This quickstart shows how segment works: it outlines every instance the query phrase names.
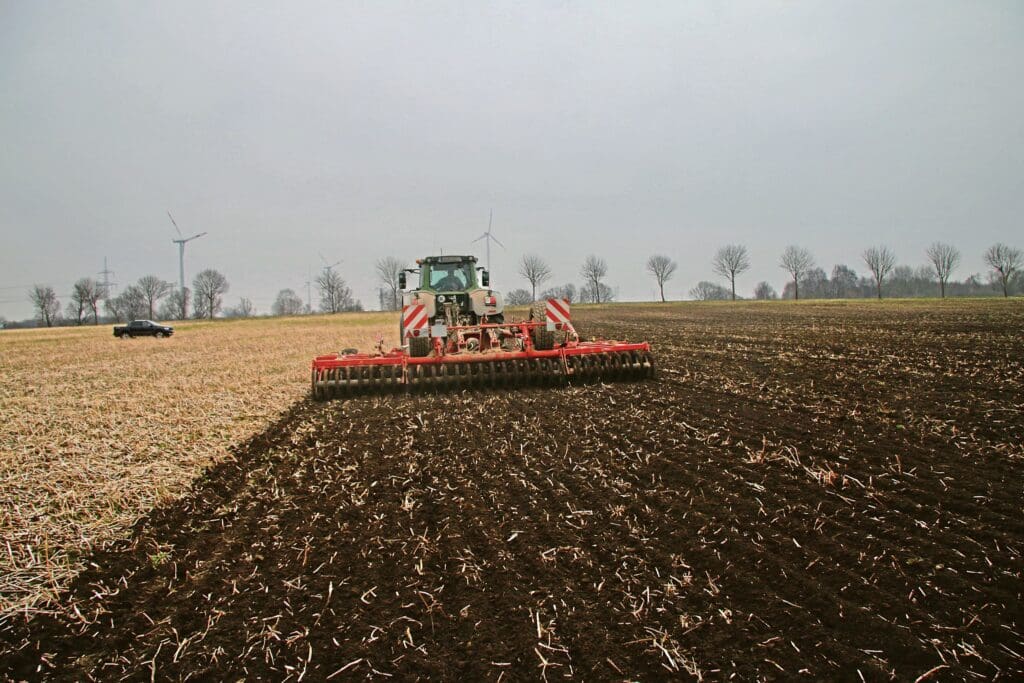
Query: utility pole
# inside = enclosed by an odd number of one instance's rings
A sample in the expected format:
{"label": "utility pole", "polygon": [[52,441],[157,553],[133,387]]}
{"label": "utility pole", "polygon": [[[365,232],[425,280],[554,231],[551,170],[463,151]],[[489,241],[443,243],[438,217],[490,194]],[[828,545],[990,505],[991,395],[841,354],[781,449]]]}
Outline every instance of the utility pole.
{"label": "utility pole", "polygon": [[307,309],[306,314],[312,314],[311,301],[311,271],[307,269],[307,278],[306,282],[307,294]]}
{"label": "utility pole", "polygon": [[111,288],[112,286],[116,286],[117,283],[110,280],[110,276],[116,274],[108,268],[107,257],[104,257],[104,269],[97,274],[103,276],[102,286],[103,285],[104,298],[108,298],[112,295]]}
{"label": "utility pole", "polygon": [[184,258],[185,244],[207,234],[206,232],[200,233],[192,236],[188,238],[184,238],[174,219],[168,211],[168,215],[171,221],[179,235],[179,239],[172,239],[172,242],[178,244],[179,248],[179,273],[180,289],[182,308],[182,319],[187,318],[187,305],[185,288],[184,265]]}

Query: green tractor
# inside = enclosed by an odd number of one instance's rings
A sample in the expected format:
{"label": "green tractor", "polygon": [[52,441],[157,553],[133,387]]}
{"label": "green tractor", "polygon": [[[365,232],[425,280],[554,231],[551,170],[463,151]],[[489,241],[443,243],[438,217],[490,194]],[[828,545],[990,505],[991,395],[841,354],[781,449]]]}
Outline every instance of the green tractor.
{"label": "green tractor", "polygon": [[[404,344],[408,341],[410,355],[416,357],[427,356],[432,348],[428,329],[436,325],[444,325],[449,328],[504,323],[504,304],[501,294],[489,288],[489,273],[485,268],[479,267],[475,256],[450,255],[428,257],[416,260],[419,267],[400,272],[399,283],[403,298],[403,308],[418,305],[422,307],[422,313],[417,308],[407,324],[405,315],[400,322],[400,338]],[[420,282],[418,288],[406,291],[408,273],[419,274]]]}

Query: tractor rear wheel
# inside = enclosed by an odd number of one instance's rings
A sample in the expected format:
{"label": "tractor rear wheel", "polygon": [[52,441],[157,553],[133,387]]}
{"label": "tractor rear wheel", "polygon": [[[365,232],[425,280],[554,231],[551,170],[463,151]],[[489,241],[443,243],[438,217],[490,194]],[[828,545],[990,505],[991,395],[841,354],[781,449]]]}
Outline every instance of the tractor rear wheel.
{"label": "tractor rear wheel", "polygon": [[[531,328],[530,334],[535,350],[550,350],[554,348],[555,342],[555,332],[548,330],[544,327]],[[546,301],[537,301],[532,303],[530,309],[529,320],[546,323]]]}
{"label": "tractor rear wheel", "polygon": [[430,337],[423,336],[409,337],[409,355],[412,357],[423,357],[428,356],[431,350],[431,341]]}

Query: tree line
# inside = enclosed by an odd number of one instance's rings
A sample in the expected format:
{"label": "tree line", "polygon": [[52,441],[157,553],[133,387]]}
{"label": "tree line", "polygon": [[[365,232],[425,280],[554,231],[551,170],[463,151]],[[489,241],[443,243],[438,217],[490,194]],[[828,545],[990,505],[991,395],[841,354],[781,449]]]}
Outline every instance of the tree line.
{"label": "tree line", "polygon": [[212,318],[221,313],[237,317],[246,317],[254,313],[251,301],[243,297],[235,308],[223,309],[223,296],[230,290],[227,278],[217,270],[207,268],[195,276],[191,288],[180,289],[170,282],[153,275],[144,276],[114,296],[102,282],[89,277],[81,278],[74,283],[63,311],[60,299],[51,285],[34,285],[28,294],[38,323],[45,326],[99,324],[103,322],[124,322],[136,319],[188,319],[191,304],[193,318]]}
{"label": "tree line", "polygon": [[[829,277],[806,248],[794,245],[787,246],[780,257],[779,266],[790,275],[781,295],[784,299],[816,298],[855,298],[912,297],[981,296],[997,292],[1007,298],[1011,293],[1024,291],[1024,278],[1022,254],[1020,250],[1001,243],[989,247],[982,256],[988,268],[987,282],[978,274],[972,274],[961,282],[950,279],[962,260],[957,247],[936,241],[924,251],[927,264],[915,268],[897,264],[896,254],[888,247],[883,245],[869,247],[862,252],[861,259],[869,274],[860,277],[854,269],[844,264],[835,264]],[[711,281],[700,281],[689,293],[691,298],[701,300],[737,299],[735,278],[750,268],[751,263],[745,245],[728,245],[718,250],[712,259],[712,269],[729,283],[729,288]],[[763,281],[756,285],[752,298],[763,300],[780,298],[770,283]]]}
{"label": "tree line", "polygon": [[[777,265],[789,274],[781,298],[839,298],[939,296],[976,296],[990,293],[993,287],[1005,296],[1024,289],[1021,250],[998,242],[982,254],[989,269],[987,283],[974,273],[963,281],[950,280],[962,260],[958,248],[937,241],[924,250],[929,264],[915,268],[897,265],[895,253],[885,245],[866,248],[860,256],[870,275],[860,276],[846,264],[835,264],[829,278],[808,249],[795,245],[786,246]],[[109,294],[103,284],[87,276],[76,281],[63,309],[54,288],[48,285],[34,285],[28,294],[39,325],[121,322],[142,318],[170,320],[188,318],[191,305],[193,318],[246,317],[256,314],[251,301],[243,296],[235,307],[224,309],[223,298],[230,288],[227,278],[217,270],[207,269],[194,276],[191,289],[181,289],[153,275],[144,276],[115,296]],[[608,263],[597,255],[587,255],[580,268],[581,285],[570,283],[543,287],[552,280],[553,270],[541,256],[527,252],[519,259],[517,271],[531,288],[515,288],[504,295],[508,305],[524,305],[539,299],[564,298],[572,302],[604,303],[616,300],[618,292],[607,283]],[[691,298],[699,300],[737,299],[736,278],[752,266],[746,246],[733,243],[719,248],[711,261],[712,270],[729,284],[701,281],[688,292]],[[364,310],[345,280],[333,267],[325,267],[315,281],[319,298],[319,312],[330,313]],[[402,306],[399,278],[407,264],[392,255],[375,262],[380,310],[397,310]],[[678,264],[665,254],[654,254],[645,262],[645,271],[654,279],[661,301],[666,301],[665,286],[676,274]],[[270,315],[281,316],[313,313],[311,302],[306,302],[291,288],[280,289],[271,307]],[[765,300],[781,297],[771,284],[762,280],[754,289],[753,298]]]}

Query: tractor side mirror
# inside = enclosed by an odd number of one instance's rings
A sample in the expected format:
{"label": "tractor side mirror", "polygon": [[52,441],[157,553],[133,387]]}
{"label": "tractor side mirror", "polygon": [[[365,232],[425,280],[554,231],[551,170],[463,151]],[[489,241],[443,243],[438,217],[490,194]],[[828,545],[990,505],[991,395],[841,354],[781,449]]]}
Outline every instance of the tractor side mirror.
{"label": "tractor side mirror", "polygon": [[407,284],[406,275],[406,271],[400,271],[398,278],[399,288],[403,290],[405,289]]}
{"label": "tractor side mirror", "polygon": [[481,285],[484,287],[489,287],[489,273],[486,269],[481,271]]}

